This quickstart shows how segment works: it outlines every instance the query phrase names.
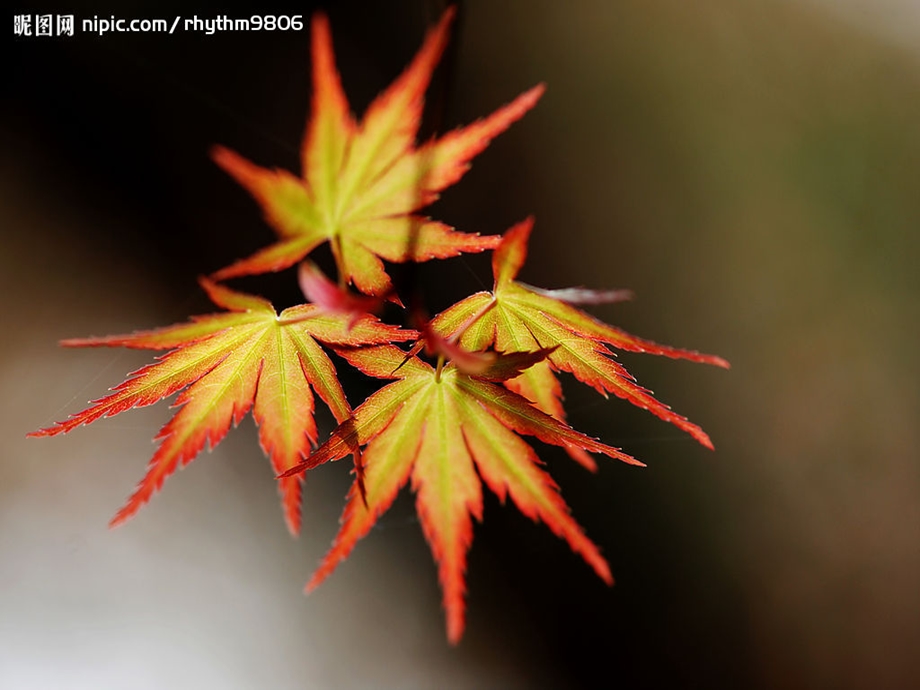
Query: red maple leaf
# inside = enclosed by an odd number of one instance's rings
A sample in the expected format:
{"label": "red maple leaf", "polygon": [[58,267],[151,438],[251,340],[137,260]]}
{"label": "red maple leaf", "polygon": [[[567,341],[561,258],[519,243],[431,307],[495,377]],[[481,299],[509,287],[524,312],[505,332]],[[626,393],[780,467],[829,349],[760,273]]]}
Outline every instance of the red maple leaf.
{"label": "red maple leaf", "polygon": [[574,520],[550,476],[543,469],[534,451],[519,435],[532,435],[544,442],[596,452],[637,465],[642,464],[621,451],[590,438],[535,408],[523,397],[494,382],[513,375],[552,352],[497,354],[493,365],[479,375],[464,374],[451,363],[435,368],[391,345],[355,349],[336,348],[353,366],[376,378],[397,379],[369,397],[305,462],[285,472],[282,479],[351,454],[356,445],[365,446],[364,457],[366,500],[362,499],[357,480],[351,489],[335,543],[306,588],[313,589],[344,559],[394,500],[400,488],[411,478],[422,527],[438,565],[447,618],[447,638],[454,644],[463,633],[466,553],[472,543],[472,516],[482,520],[481,478],[503,502],[507,495],[526,516],[540,520],[578,552],[607,584],[614,582],[607,563]]}
{"label": "red maple leaf", "polygon": [[460,233],[442,223],[419,216],[417,212],[438,198],[439,192],[458,181],[470,166],[470,160],[484,149],[492,139],[532,108],[544,90],[542,85],[534,87],[488,117],[416,148],[415,142],[423,109],[424,93],[445,46],[454,12],[450,7],[426,37],[421,50],[399,78],[372,102],[360,124],[354,122],[335,67],[328,22],[323,14],[314,15],[312,26],[313,106],[302,150],[303,177],[299,178],[284,170],[260,168],[224,147],[214,149],[214,159],[255,197],[279,237],[278,242],[213,274],[216,280],[283,269],[296,263],[323,242],[330,241],[343,280],[367,294],[382,296],[393,291],[381,259],[393,262],[422,261],[495,248],[499,238]]}
{"label": "red maple leaf", "polygon": [[[685,431],[707,448],[712,448],[711,439],[702,429],[657,400],[649,391],[639,385],[623,366],[611,358],[613,354],[608,346],[627,351],[655,354],[728,368],[728,362],[720,357],[663,345],[637,337],[599,321],[557,296],[561,293],[531,287],[515,280],[526,258],[528,241],[533,225],[531,218],[508,230],[493,255],[494,286],[492,291],[479,292],[448,308],[433,320],[431,327],[445,338],[456,340],[464,349],[476,352],[492,347],[502,350],[524,351],[555,347],[544,361],[536,364],[505,384],[549,414],[564,421],[561,386],[554,372],[567,371],[605,396],[611,393],[649,411]],[[580,289],[574,293],[562,291],[564,297],[576,296],[579,301],[609,301],[628,297],[624,292],[594,293]],[[567,448],[571,456],[589,469],[596,469],[596,462],[578,446]]]}
{"label": "red maple leaf", "polygon": [[[259,297],[240,293],[203,279],[202,285],[214,303],[229,311],[192,318],[191,322],[128,335],[66,340],[61,343],[69,347],[112,346],[169,351],[154,363],[139,370],[85,410],[29,436],[52,436],[135,407],[150,405],[182,390],[173,407],[180,408],[156,436],[161,442],[149,465],[147,474],[110,524],[116,526],[134,515],[178,466],[190,463],[208,442],[212,449],[222,440],[232,423],[236,426],[251,408],[259,430],[260,442],[277,474],[299,464],[317,442],[313,389],[324,401],[340,423],[352,415],[332,362],[317,343],[354,346],[413,339],[418,334],[382,324],[370,315],[350,324],[351,316],[329,314],[312,304],[292,307],[277,314],[269,302]],[[290,476],[279,484],[285,518],[291,534],[300,531],[302,477]]]}

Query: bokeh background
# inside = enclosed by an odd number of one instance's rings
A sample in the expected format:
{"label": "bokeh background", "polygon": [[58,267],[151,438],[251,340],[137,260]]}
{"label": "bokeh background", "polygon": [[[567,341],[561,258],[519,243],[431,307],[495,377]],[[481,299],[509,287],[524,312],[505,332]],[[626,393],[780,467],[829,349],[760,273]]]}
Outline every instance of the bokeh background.
{"label": "bokeh background", "polygon": [[[530,213],[538,218],[523,281],[548,286],[631,287],[635,302],[596,308],[598,316],[643,336],[727,356],[731,372],[633,354],[621,359],[643,384],[709,431],[718,450],[712,454],[652,416],[565,380],[572,424],[647,461],[645,470],[605,462],[590,476],[553,448],[539,448],[578,518],[609,558],[618,584],[609,590],[549,531],[490,499],[470,554],[468,630],[458,649],[446,646],[435,569],[406,494],[333,577],[308,598],[300,588],[332,539],[349,478],[346,465],[326,466],[311,475],[305,495],[305,535],[293,542],[284,531],[272,478],[250,420],[176,476],[136,519],[113,532],[105,524],[144,472],[154,434],[170,415],[166,404],[128,413],[61,438],[25,441],[25,433],[67,416],[148,361],[143,352],[59,350],[57,339],[168,324],[210,310],[194,279],[252,251],[272,238],[252,200],[208,160],[208,147],[221,142],[262,164],[294,168],[309,97],[308,32],[78,36],[67,39],[15,39],[4,70],[0,148],[0,301],[4,321],[0,350],[0,688],[542,688],[546,687],[903,688],[920,686],[920,374],[916,355],[920,320],[920,5],[910,0],[695,0],[470,1],[462,3],[455,41],[431,90],[428,131],[469,122],[541,80],[549,90],[536,110],[496,141],[431,212],[464,230],[497,233]],[[358,113],[407,63],[442,4],[418,2],[327,3],[345,87]],[[422,269],[432,311],[489,283],[488,259],[475,257]],[[315,4],[218,5],[123,2],[114,13],[127,18],[309,13]],[[298,300],[291,273],[236,282],[285,306]],[[81,2],[68,7],[78,18],[112,14],[110,7]],[[370,390],[369,382],[350,376],[346,383],[354,403]],[[56,12],[45,4],[18,12]]]}

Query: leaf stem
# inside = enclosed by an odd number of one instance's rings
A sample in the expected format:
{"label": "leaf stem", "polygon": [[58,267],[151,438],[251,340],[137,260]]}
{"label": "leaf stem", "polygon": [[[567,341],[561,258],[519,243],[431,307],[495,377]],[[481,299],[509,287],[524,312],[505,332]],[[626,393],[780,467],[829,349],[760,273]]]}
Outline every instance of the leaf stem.
{"label": "leaf stem", "polygon": [[439,384],[441,377],[441,372],[445,363],[445,358],[443,355],[439,355],[436,368],[435,375],[435,381]]}

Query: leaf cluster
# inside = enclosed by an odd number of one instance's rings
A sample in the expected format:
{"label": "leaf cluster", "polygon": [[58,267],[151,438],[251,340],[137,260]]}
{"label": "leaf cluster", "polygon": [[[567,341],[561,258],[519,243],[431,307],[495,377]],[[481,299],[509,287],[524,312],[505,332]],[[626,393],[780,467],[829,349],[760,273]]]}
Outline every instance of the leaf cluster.
{"label": "leaf cluster", "polygon": [[[490,141],[533,107],[544,91],[539,84],[485,118],[420,145],[416,142],[427,85],[447,42],[453,11],[449,9],[426,37],[421,50],[397,80],[374,100],[360,122],[353,117],[336,70],[328,21],[320,13],[312,19],[313,100],[302,151],[302,175],[261,167],[224,147],[214,148],[213,159],[255,198],[278,241],[200,280],[202,287],[220,311],[171,326],[126,335],[66,340],[66,347],[109,346],[165,351],[155,362],[135,372],[90,407],[32,435],[50,436],[176,395],[174,415],[157,434],[159,443],[144,478],[110,523],[117,526],[135,514],[178,466],[190,463],[207,444],[213,448],[250,410],[259,429],[260,443],[278,478],[284,517],[292,534],[300,531],[302,482],[309,469],[350,456],[354,458],[355,476],[335,542],[307,587],[316,587],[368,532],[406,483],[411,483],[423,529],[438,566],[451,643],[463,635],[466,555],[473,539],[472,519],[482,520],[482,484],[566,541],[606,583],[614,582],[605,559],[572,517],[555,484],[524,437],[563,447],[580,465],[596,470],[592,452],[641,466],[632,456],[572,429],[566,422],[559,373],[565,371],[605,396],[612,394],[648,410],[711,448],[709,436],[636,383],[614,356],[614,350],[650,353],[728,367],[722,358],[655,344],[598,321],[574,306],[629,298],[625,291],[545,290],[517,282],[534,222],[530,218],[497,237],[463,233],[419,213],[459,179]],[[493,290],[470,295],[428,321],[416,305],[409,312],[413,329],[386,324],[373,315],[385,301],[421,305],[424,294],[399,295],[383,263],[421,262],[492,250]],[[296,266],[307,303],[278,311],[267,300],[230,289],[224,281]],[[369,377],[389,381],[354,409],[348,404],[330,350]],[[338,268],[338,282],[331,281],[305,257],[328,241]],[[314,416],[317,394],[340,424],[321,444]]]}

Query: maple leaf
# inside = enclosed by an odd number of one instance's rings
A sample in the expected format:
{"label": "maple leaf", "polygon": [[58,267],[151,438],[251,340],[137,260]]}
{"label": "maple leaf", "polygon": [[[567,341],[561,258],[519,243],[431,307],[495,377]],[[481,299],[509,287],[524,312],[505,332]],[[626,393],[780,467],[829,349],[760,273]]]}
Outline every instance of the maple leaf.
{"label": "maple leaf", "polygon": [[[260,443],[277,474],[300,463],[317,441],[312,388],[322,398],[339,423],[351,417],[351,411],[331,361],[316,341],[345,347],[413,339],[417,334],[382,324],[369,315],[350,325],[348,316],[327,313],[315,305],[299,305],[278,313],[266,299],[237,292],[202,278],[201,283],[213,303],[229,311],[192,318],[190,322],[135,334],[61,341],[66,347],[109,346],[171,351],[136,372],[89,408],[30,436],[53,436],[132,408],[150,405],[182,390],[173,407],[180,408],[155,437],[162,441],[150,462],[148,472],[110,524],[115,527],[134,515],[178,466],[190,463],[208,442],[212,449],[222,440],[232,423],[236,426],[251,408],[259,430]],[[294,475],[283,480],[279,487],[286,524],[293,535],[300,529],[302,479]]]}
{"label": "maple leaf", "polygon": [[[611,393],[649,411],[686,432],[707,448],[713,448],[710,438],[702,429],[654,398],[651,392],[639,386],[623,366],[610,358],[613,354],[607,345],[623,350],[655,354],[728,368],[728,362],[720,357],[662,345],[632,335],[606,324],[571,306],[570,301],[597,302],[629,298],[627,292],[591,293],[583,290],[555,292],[532,287],[514,280],[526,258],[527,244],[533,225],[533,219],[527,219],[507,231],[493,255],[494,286],[492,291],[476,293],[447,309],[432,320],[431,328],[446,338],[455,339],[461,347],[476,352],[494,346],[497,350],[521,351],[555,347],[546,359],[506,382],[507,386],[531,401],[541,410],[560,420],[565,421],[560,384],[554,372],[567,371],[605,396]],[[574,459],[589,469],[597,469],[593,458],[576,445],[565,448]]]}
{"label": "maple leaf", "polygon": [[279,238],[278,242],[213,274],[216,280],[283,269],[296,263],[320,244],[329,240],[343,280],[364,293],[379,296],[390,294],[393,288],[380,259],[393,262],[422,261],[493,249],[501,238],[456,232],[447,225],[421,217],[415,213],[433,202],[442,190],[458,181],[470,166],[470,162],[490,141],[533,107],[544,89],[537,85],[491,115],[416,148],[415,141],[422,114],[424,93],[446,44],[454,10],[450,7],[426,37],[422,48],[400,77],[371,103],[360,126],[353,119],[336,70],[328,22],[323,14],[315,14],[312,21],[312,56],[313,88],[312,111],[302,149],[302,179],[284,170],[261,168],[222,146],[214,148],[213,159],[254,196]]}
{"label": "maple leaf", "polygon": [[357,482],[351,488],[336,541],[306,588],[311,591],[343,560],[393,502],[399,490],[410,478],[423,530],[437,563],[447,619],[447,635],[451,643],[458,643],[463,631],[466,555],[472,540],[472,516],[482,520],[481,478],[503,502],[507,495],[529,518],[542,520],[553,532],[567,541],[608,585],[613,581],[607,562],[569,514],[569,510],[532,448],[518,434],[531,435],[548,444],[575,446],[641,466],[630,456],[580,433],[534,407],[521,396],[490,380],[519,374],[524,367],[550,352],[498,355],[494,364],[482,377],[462,373],[451,363],[436,369],[390,344],[353,350],[335,349],[350,363],[373,378],[398,379],[373,394],[307,460],[281,476],[301,472],[348,455],[356,445],[367,445],[364,456],[366,500],[362,500]]}

